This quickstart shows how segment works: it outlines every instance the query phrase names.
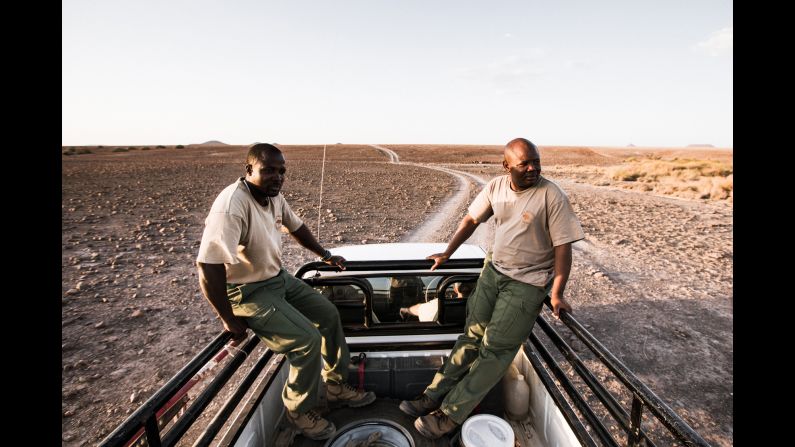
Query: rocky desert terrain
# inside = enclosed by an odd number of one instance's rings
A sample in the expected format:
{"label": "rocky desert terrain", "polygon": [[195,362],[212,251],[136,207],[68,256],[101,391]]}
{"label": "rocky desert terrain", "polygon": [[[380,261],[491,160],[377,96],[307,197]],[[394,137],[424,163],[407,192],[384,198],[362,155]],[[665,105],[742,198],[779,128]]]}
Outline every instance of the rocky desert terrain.
{"label": "rocky desert terrain", "polygon": [[[733,446],[733,224],[731,182],[731,150],[693,148],[540,147],[544,175],[561,185],[570,197],[587,237],[574,245],[574,265],[566,292],[577,319],[713,446]],[[221,330],[221,326],[199,291],[194,264],[206,213],[218,192],[243,174],[244,146],[199,145],[182,147],[90,147],[64,151],[62,166],[62,436],[64,446],[96,445]],[[323,146],[283,146],[288,172],[283,194],[313,232],[318,233],[324,246],[406,241],[446,242],[484,181],[501,174],[501,146],[383,145],[328,145],[322,169]],[[712,190],[688,186],[670,187],[673,176],[622,177],[617,171],[650,160],[720,165],[721,182],[712,181]],[[632,398],[623,394],[616,379],[572,339],[573,347],[622,401]],[[314,256],[285,236],[285,267],[291,271]],[[679,182],[698,182],[704,179],[675,177]],[[322,203],[319,196],[321,172],[324,177]],[[681,163],[670,169],[684,171]],[[564,334],[568,330],[552,320]]]}

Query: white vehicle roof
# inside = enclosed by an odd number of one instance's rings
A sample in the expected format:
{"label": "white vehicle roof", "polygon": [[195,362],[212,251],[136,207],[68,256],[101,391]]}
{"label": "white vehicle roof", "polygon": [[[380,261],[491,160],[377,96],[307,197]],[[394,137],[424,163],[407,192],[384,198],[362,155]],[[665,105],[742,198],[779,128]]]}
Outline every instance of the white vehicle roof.
{"label": "white vehicle roof", "polygon": [[[447,243],[384,243],[378,244],[355,245],[336,247],[330,250],[332,254],[342,256],[349,261],[379,261],[402,260],[421,260],[432,254],[441,253],[447,248]],[[451,259],[463,259],[484,258],[486,254],[484,250],[478,246],[470,244],[462,244],[451,257]]]}

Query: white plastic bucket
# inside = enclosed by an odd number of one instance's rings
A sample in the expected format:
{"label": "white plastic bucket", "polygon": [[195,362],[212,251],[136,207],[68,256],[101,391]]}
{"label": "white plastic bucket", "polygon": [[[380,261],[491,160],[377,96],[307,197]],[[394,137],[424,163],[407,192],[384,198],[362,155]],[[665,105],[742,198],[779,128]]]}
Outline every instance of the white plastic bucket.
{"label": "white plastic bucket", "polygon": [[461,430],[461,443],[463,447],[514,447],[514,433],[509,423],[502,418],[489,414],[480,414],[468,418],[464,423]]}

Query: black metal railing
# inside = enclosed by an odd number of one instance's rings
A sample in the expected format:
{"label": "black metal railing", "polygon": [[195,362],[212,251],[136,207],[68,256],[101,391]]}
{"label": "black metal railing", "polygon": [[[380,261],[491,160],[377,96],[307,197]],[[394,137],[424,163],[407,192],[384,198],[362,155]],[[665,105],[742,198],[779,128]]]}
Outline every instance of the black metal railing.
{"label": "black metal railing", "polygon": [[447,310],[448,306],[465,305],[466,301],[456,298],[449,300],[445,298],[446,291],[454,282],[475,282],[479,275],[473,273],[464,275],[460,274],[449,276],[438,283],[436,290],[437,302],[438,306],[437,317],[438,321],[442,324],[447,323]]}
{"label": "black metal railing", "polygon": [[573,432],[582,445],[588,447],[596,447],[597,445],[584,426],[576,414],[574,410],[565,398],[543,365],[544,363],[526,342],[523,347],[525,353],[534,369],[555,403],[560,410],[563,416],[567,421]]}
{"label": "black metal railing", "polygon": [[198,354],[150,398],[99,444],[103,447],[125,446],[131,440],[143,429],[149,446],[154,447],[161,446],[160,428],[158,423],[157,414],[179,391],[185,385],[198,373],[200,369],[216,355],[231,338],[231,333],[223,332],[213,340]]}
{"label": "black metal railing", "polygon": [[203,446],[208,446],[228,419],[234,409],[244,396],[256,379],[261,371],[273,356],[273,351],[268,350],[264,355],[260,357],[232,394],[226,401],[210,422],[203,432],[199,435],[199,439],[194,443],[194,447]]}
{"label": "black metal railing", "polygon": [[[602,403],[613,417],[626,432],[632,431],[627,413],[613,396],[607,391],[574,351],[563,339],[553,327],[543,318],[538,318],[537,324],[555,345],[594,394],[598,400]],[[648,447],[655,447],[655,444],[648,437],[644,431],[640,431],[647,444]],[[533,334],[532,344],[539,347],[540,341]]]}
{"label": "black metal railing", "polygon": [[236,353],[233,357],[194,400],[194,402],[166,433],[163,438],[162,445],[168,447],[175,445],[187,431],[211,401],[218,393],[260,341],[259,337],[253,336],[246,341],[240,352]]}
{"label": "black metal railing", "polygon": [[[388,272],[392,276],[397,276],[397,272],[409,270],[430,270],[434,263],[432,260],[392,260],[388,261],[345,261],[345,272],[368,271],[379,272],[379,275],[383,275],[383,272]],[[449,270],[479,268],[483,267],[484,259],[480,258],[474,258],[470,259],[450,259],[440,266],[436,271],[440,275]],[[340,272],[339,268],[318,261],[305,264],[296,271],[294,277],[302,279],[305,274],[312,271],[323,272]],[[417,272],[412,273],[406,272],[405,275],[413,275]]]}
{"label": "black metal railing", "polygon": [[[193,403],[187,408],[168,430],[161,432],[170,422],[170,417],[164,419],[163,414],[173,414],[171,406],[177,401],[188,402],[182,394],[187,392],[186,386],[193,380],[198,383],[197,374],[219,355],[231,337],[230,333],[222,332],[149,399],[98,445],[102,447],[143,446],[155,447],[175,445],[193,424],[257,345],[261,339],[255,336],[248,338],[241,348],[235,350],[230,359],[219,372],[215,374],[209,384],[193,399]],[[245,392],[239,388],[228,400],[237,404]],[[220,410],[225,413],[224,421],[231,411],[226,405]],[[273,353],[266,349],[262,356],[267,360]],[[247,377],[242,384],[251,387]],[[216,425],[212,424],[208,429],[217,431]],[[253,368],[259,367],[262,359]]]}
{"label": "black metal railing", "polygon": [[315,286],[319,285],[323,286],[346,285],[350,285],[358,287],[362,292],[364,296],[363,306],[361,310],[361,318],[365,329],[373,325],[372,317],[373,311],[373,290],[371,284],[367,280],[357,277],[321,278],[310,277],[302,280],[310,286]]}
{"label": "black metal railing", "polygon": [[208,446],[228,419],[231,413],[251,387],[265,366],[269,366],[264,376],[250,398],[244,404],[237,417],[228,428],[223,438],[216,446],[225,447],[233,444],[238,438],[258,407],[266,392],[274,381],[279,370],[286,362],[286,356],[282,354],[274,354],[270,350],[263,355],[223,406],[194,444],[193,447]]}
{"label": "black metal railing", "polygon": [[[645,446],[655,446],[641,426],[643,410],[648,409],[651,415],[663,424],[671,434],[686,446],[710,447],[708,443],[673,410],[644,384],[619,360],[613,355],[568,312],[562,311],[559,318],[597,358],[601,363],[607,367],[633,395],[630,415],[602,385],[555,329],[540,315],[536,323],[592,392],[597,400],[602,403],[607,410],[626,434],[628,447]],[[524,347],[527,357],[536,356],[536,350],[544,360],[544,364],[555,376],[569,397],[604,445],[615,446],[617,442],[593,413],[592,409],[535,334],[532,333]],[[541,379],[554,398],[557,387],[551,380],[547,381]],[[578,438],[584,435],[572,425]],[[564,402],[555,399],[559,407]],[[545,304],[551,309],[548,297]],[[572,424],[564,411],[564,416]]]}

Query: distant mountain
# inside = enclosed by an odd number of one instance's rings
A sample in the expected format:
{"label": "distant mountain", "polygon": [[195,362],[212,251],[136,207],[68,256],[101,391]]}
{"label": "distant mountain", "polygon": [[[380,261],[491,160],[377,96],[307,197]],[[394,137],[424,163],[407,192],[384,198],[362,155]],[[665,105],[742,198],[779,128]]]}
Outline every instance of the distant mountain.
{"label": "distant mountain", "polygon": [[715,147],[711,144],[690,144],[686,147],[708,147],[712,148]]}
{"label": "distant mountain", "polygon": [[200,144],[197,145],[199,146],[227,146],[228,144],[215,140],[211,140]]}

